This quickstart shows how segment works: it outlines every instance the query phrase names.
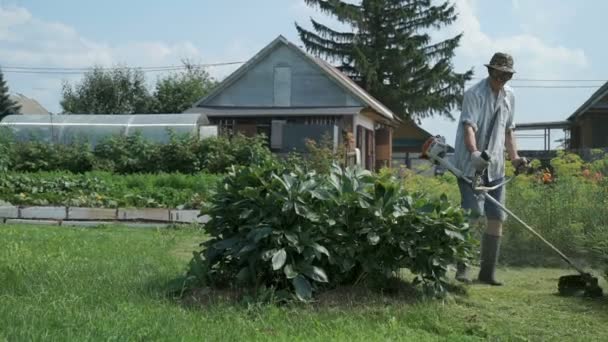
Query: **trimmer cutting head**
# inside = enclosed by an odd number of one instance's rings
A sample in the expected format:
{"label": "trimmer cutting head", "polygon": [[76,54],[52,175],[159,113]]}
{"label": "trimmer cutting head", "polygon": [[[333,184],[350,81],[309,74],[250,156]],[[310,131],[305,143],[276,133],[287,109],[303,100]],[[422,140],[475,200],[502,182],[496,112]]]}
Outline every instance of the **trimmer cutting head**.
{"label": "trimmer cutting head", "polygon": [[599,297],[603,296],[603,290],[598,284],[598,278],[595,277],[588,273],[582,273],[584,274],[579,274],[563,276],[559,278],[558,289],[560,295],[565,296],[574,296],[581,295],[587,297]]}

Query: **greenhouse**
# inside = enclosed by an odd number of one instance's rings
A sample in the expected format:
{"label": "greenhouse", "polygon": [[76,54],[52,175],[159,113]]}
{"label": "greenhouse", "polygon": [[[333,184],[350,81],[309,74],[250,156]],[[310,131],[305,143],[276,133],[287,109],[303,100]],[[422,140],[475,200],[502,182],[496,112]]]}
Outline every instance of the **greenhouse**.
{"label": "greenhouse", "polygon": [[83,115],[60,115],[56,114],[46,115],[8,115],[0,123],[0,127],[8,127],[16,140],[21,141],[35,140],[53,143],[67,144],[76,141],[87,141],[94,147],[98,142],[115,135],[130,136],[139,132],[147,140],[163,143],[168,141],[171,131],[179,135],[190,134],[199,136],[201,132],[207,132],[203,128],[210,123],[204,114],[194,113],[192,114],[145,114],[123,115],[99,115],[95,114]]}

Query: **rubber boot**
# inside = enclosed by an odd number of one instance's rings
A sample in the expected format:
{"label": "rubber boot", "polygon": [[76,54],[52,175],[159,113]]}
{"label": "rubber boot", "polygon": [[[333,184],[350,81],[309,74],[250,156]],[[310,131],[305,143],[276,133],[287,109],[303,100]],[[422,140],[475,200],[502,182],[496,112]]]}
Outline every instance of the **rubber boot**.
{"label": "rubber boot", "polygon": [[503,283],[496,280],[495,277],[495,269],[498,261],[501,237],[499,236],[484,234],[482,239],[481,250],[481,256],[480,269],[478,277],[479,282],[497,286],[503,285]]}
{"label": "rubber boot", "polygon": [[461,282],[466,283],[471,283],[471,281],[469,275],[469,268],[463,263],[457,263],[457,267],[456,272],[455,279]]}

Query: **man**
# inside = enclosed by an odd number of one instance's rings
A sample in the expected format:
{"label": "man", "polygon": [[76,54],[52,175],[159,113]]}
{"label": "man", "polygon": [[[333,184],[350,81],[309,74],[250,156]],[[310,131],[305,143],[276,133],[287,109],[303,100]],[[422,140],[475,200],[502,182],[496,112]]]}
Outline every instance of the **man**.
{"label": "man", "polygon": [[[484,171],[483,179],[487,186],[493,186],[502,182],[505,175],[505,161],[504,152],[506,147],[508,157],[514,167],[519,168],[528,162],[518,156],[514,134],[514,95],[511,87],[506,85],[515,72],[513,68],[513,58],[505,53],[498,52],[493,55],[489,64],[484,65],[488,68],[489,76],[468,89],[464,95],[462,111],[458,126],[455,146],[454,165],[472,180],[476,172]],[[498,260],[502,230],[502,225],[507,215],[498,207],[474,192],[470,184],[459,180],[459,186],[463,209],[471,209],[474,220],[470,223],[474,225],[485,214],[488,223],[482,237],[480,271],[477,279],[483,283],[494,285],[503,285],[495,277],[495,268]],[[460,263],[457,267],[456,280],[469,283],[468,268]],[[505,202],[505,187],[500,187],[488,193],[501,203]],[[489,163],[481,156],[485,150],[490,157]]]}

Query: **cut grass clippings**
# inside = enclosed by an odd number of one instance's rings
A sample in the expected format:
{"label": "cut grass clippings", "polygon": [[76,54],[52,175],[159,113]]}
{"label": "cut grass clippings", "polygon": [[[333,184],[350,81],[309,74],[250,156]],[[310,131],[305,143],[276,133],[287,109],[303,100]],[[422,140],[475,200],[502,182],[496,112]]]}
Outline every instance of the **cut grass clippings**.
{"label": "cut grass clippings", "polygon": [[[202,306],[187,305],[165,295],[167,282],[183,274],[191,255],[188,251],[204,239],[204,233],[195,229],[173,230],[143,230],[114,227],[91,229],[1,225],[0,234],[0,340],[65,340],[76,341],[99,340],[168,340],[241,341],[246,340],[393,341],[560,340],[608,340],[608,302],[604,299],[563,298],[555,295],[558,277],[572,272],[558,269],[501,269],[498,273],[507,286],[497,287],[474,285],[468,287],[468,294],[452,296],[445,301],[407,300],[391,300],[391,296],[366,293],[360,300],[355,290],[345,296],[328,294],[334,301],[329,305],[306,305],[296,304],[283,307],[223,302]],[[357,305],[340,305],[345,298],[352,303]]]}

